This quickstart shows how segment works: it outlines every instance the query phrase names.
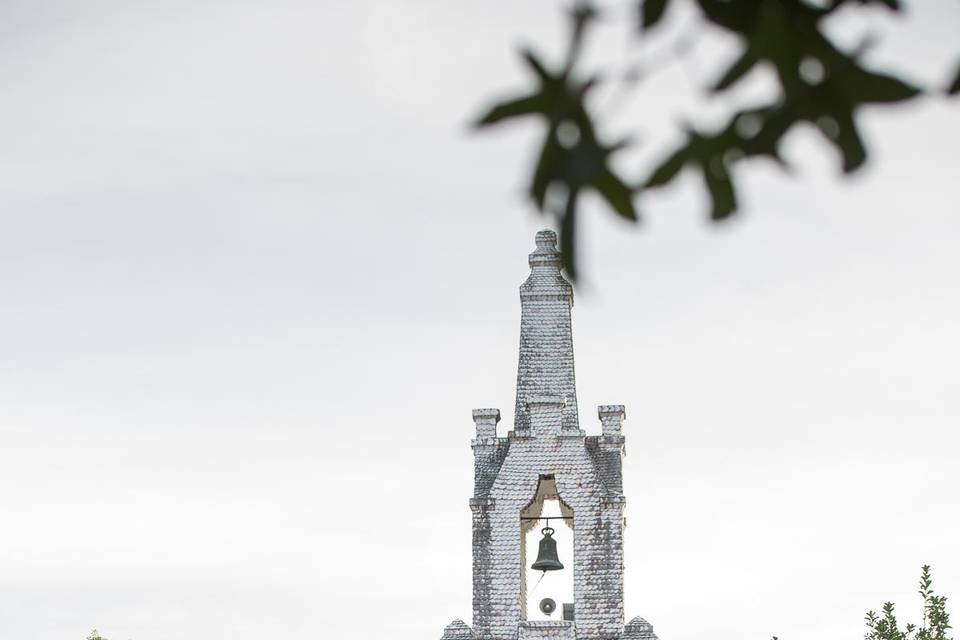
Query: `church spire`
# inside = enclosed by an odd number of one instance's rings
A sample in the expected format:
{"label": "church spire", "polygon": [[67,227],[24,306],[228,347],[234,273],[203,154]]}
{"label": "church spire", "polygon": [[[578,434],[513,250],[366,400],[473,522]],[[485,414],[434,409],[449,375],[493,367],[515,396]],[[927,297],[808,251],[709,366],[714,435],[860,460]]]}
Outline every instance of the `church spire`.
{"label": "church spire", "polygon": [[545,398],[553,398],[560,405],[562,433],[579,434],[571,323],[571,309],[573,305],[573,289],[560,273],[561,255],[556,247],[557,237],[553,231],[543,230],[536,234],[536,250],[529,255],[530,275],[520,288],[521,306],[521,322],[515,417],[515,430],[520,434],[531,434],[531,403],[542,405]]}

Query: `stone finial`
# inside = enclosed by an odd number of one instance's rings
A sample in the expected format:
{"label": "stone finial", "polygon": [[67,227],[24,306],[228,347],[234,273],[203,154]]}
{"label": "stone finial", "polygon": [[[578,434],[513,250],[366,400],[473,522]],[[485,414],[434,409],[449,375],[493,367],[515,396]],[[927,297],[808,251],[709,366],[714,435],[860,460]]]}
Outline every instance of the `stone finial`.
{"label": "stone finial", "polygon": [[551,230],[541,230],[535,235],[536,248],[534,252],[529,255],[528,261],[531,268],[539,266],[552,266],[558,269],[561,263],[561,255],[556,246],[557,238],[556,233]]}
{"label": "stone finial", "polygon": [[531,269],[530,275],[521,288],[521,300],[545,302],[565,302],[567,307],[572,306],[573,302],[573,294],[572,287],[561,273],[562,259],[562,253],[556,248],[557,236],[552,230],[541,230],[535,236],[536,247],[533,252],[528,255],[528,263]]}
{"label": "stone finial", "polygon": [[653,626],[642,617],[638,616],[629,621],[624,629],[623,640],[659,640],[653,630]]}
{"label": "stone finial", "polygon": [[602,434],[605,436],[620,436],[622,433],[622,423],[625,418],[625,405],[598,405],[598,415],[602,425]]}
{"label": "stone finial", "polygon": [[455,619],[450,624],[445,627],[441,640],[473,640],[473,635],[472,630],[461,619]]}
{"label": "stone finial", "polygon": [[500,411],[496,408],[481,408],[473,410],[472,414],[475,425],[477,438],[481,438],[496,437],[497,424],[500,420]]}

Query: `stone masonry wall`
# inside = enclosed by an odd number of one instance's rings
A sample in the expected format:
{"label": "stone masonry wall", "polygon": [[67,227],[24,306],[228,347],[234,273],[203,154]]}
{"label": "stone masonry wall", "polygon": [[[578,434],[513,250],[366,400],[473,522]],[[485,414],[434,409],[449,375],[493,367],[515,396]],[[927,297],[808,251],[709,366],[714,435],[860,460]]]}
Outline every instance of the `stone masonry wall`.
{"label": "stone masonry wall", "polygon": [[[578,640],[610,640],[619,639],[624,629],[623,598],[623,507],[621,467],[624,440],[619,429],[624,416],[622,405],[601,406],[602,436],[587,436],[579,428],[577,409],[570,317],[572,290],[560,274],[555,235],[551,232],[537,233],[537,248],[530,257],[531,275],[521,288],[521,337],[515,427],[506,438],[496,436],[497,409],[478,409],[474,413],[475,492],[470,502],[473,521],[473,637],[477,640],[517,640],[524,616],[523,568],[528,559],[521,557],[521,512],[531,507],[542,477],[554,479],[559,497],[573,512],[575,629]],[[524,637],[568,637],[569,625],[540,626],[524,624]]]}
{"label": "stone masonry wall", "polygon": [[515,413],[515,429],[519,432],[529,428],[528,402],[532,397],[559,396],[563,399],[563,430],[572,432],[579,430],[575,378],[574,358],[570,310],[573,304],[572,287],[563,277],[560,271],[560,255],[555,246],[557,236],[551,231],[540,231],[536,237],[536,250],[529,255],[530,275],[520,288],[521,306],[521,323]]}

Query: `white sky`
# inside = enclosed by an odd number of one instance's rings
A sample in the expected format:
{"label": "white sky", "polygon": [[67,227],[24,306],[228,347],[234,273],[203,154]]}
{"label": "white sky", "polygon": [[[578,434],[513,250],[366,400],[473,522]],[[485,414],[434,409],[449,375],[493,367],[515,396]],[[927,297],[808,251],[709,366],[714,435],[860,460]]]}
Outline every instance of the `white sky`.
{"label": "white sky", "polygon": [[[170,0],[4,0],[0,13],[0,629],[19,640],[80,640],[94,626],[112,640],[388,637],[437,638],[451,618],[470,618],[471,408],[497,405],[511,424],[521,284],[539,220],[521,197],[537,131],[531,124],[476,137],[465,126],[491,96],[526,82],[514,50],[525,39],[559,53],[563,27],[552,2],[346,2]],[[596,404],[626,403],[627,613],[647,617],[663,639],[861,637],[863,612],[893,598],[916,621],[919,566],[932,563],[937,591],[959,599],[960,273],[957,151],[960,135],[959,105],[933,97],[910,109],[867,111],[864,130],[875,156],[854,181],[836,180],[836,158],[811,131],[797,131],[787,148],[798,180],[760,164],[743,182],[744,216],[719,230],[703,223],[705,200],[695,177],[644,200],[645,225],[633,229],[592,204],[583,215],[584,282],[574,312],[581,423],[596,433]],[[625,168],[635,172],[668,141],[681,109],[698,103],[722,42],[707,37],[687,62],[663,71],[631,102],[609,105],[613,134],[639,124],[651,135]],[[873,56],[929,79],[946,78],[957,53],[958,2],[925,0]],[[607,30],[593,55],[621,60],[627,36]],[[840,20],[839,37],[890,28],[879,11],[866,25]],[[762,73],[749,91],[765,91]]]}

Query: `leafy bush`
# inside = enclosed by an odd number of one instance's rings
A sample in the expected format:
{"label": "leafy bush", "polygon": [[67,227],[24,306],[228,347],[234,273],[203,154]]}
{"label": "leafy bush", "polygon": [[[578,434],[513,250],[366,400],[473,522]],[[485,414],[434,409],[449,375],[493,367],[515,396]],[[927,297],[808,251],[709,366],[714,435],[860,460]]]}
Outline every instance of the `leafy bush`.
{"label": "leafy bush", "polygon": [[895,608],[893,602],[886,602],[882,608],[882,615],[877,615],[873,610],[866,613],[866,621],[869,631],[864,640],[953,640],[947,633],[951,628],[946,610],[946,596],[936,596],[931,588],[932,582],[929,565],[923,565],[921,575],[919,593],[923,601],[923,616],[920,626],[908,623],[901,629],[895,614]]}

